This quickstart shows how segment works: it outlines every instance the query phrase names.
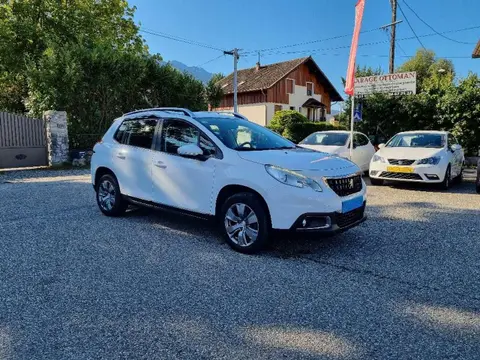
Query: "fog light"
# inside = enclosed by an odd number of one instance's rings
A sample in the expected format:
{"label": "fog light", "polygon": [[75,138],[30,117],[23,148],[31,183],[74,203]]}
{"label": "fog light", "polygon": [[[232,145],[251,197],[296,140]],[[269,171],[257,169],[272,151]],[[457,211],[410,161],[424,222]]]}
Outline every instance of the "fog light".
{"label": "fog light", "polygon": [[433,174],[425,174],[426,177],[430,180],[439,180],[439,177],[437,175]]}
{"label": "fog light", "polygon": [[374,176],[378,174],[377,173],[380,171],[371,170],[373,171],[370,171],[370,175]]}
{"label": "fog light", "polygon": [[301,223],[302,227],[298,228],[300,230],[312,230],[327,229],[331,227],[331,218],[328,216],[306,216]]}

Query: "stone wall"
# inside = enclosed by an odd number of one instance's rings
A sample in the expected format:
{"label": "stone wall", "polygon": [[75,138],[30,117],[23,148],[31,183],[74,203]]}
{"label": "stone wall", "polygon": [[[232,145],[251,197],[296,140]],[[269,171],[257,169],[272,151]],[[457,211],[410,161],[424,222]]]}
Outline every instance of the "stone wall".
{"label": "stone wall", "polygon": [[48,148],[48,160],[49,166],[60,165],[69,160],[69,143],[68,138],[67,115],[65,111],[46,111],[43,117],[45,122]]}

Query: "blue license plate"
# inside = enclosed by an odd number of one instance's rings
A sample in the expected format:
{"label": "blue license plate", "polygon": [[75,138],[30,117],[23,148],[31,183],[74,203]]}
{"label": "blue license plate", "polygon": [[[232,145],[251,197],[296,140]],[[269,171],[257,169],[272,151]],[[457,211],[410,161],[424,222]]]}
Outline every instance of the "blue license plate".
{"label": "blue license plate", "polygon": [[350,211],[354,210],[362,206],[363,206],[363,196],[358,197],[354,198],[342,202],[342,213],[346,213]]}

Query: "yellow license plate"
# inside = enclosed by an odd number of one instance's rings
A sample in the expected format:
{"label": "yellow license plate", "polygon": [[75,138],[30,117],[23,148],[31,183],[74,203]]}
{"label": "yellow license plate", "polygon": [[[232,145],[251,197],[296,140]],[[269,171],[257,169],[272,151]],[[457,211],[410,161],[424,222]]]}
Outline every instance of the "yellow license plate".
{"label": "yellow license plate", "polygon": [[412,173],[414,172],[414,168],[413,167],[399,166],[388,166],[387,169],[388,172],[406,173]]}

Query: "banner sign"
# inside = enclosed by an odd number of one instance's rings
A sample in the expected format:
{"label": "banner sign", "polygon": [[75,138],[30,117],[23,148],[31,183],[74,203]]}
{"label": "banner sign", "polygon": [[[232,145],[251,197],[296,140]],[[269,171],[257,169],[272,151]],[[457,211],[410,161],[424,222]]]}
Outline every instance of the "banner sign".
{"label": "banner sign", "polygon": [[356,67],[355,65],[356,61],[356,56],[358,45],[359,36],[361,28],[363,16],[365,5],[365,0],[359,0],[356,5],[355,10],[355,23],[351,46],[350,51],[349,61],[347,71],[346,80],[345,93],[349,95],[353,95],[354,91],[354,78]]}
{"label": "banner sign", "polygon": [[417,76],[416,72],[405,72],[403,73],[398,73],[355,78],[355,84],[354,86],[355,96],[362,97],[376,93],[381,93],[393,95],[397,95],[416,94],[416,84]]}

